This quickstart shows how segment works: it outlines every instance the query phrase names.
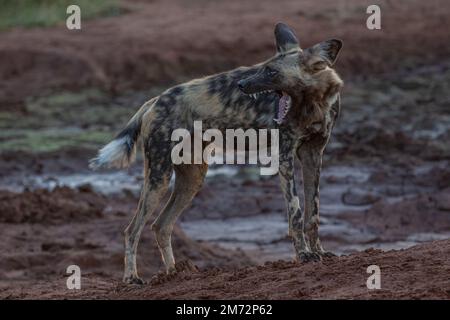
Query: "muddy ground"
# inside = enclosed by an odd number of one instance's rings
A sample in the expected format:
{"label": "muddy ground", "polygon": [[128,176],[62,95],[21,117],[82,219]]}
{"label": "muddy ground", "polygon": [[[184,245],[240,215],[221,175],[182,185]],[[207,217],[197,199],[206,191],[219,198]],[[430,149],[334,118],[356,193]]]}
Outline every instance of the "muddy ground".
{"label": "muddy ground", "polygon": [[[126,285],[114,279],[100,275],[88,275],[83,278],[82,291],[65,290],[66,280],[62,275],[52,281],[35,281],[31,289],[21,283],[3,291],[3,297],[11,299],[39,298],[44,299],[83,299],[87,298],[104,299],[450,299],[449,263],[450,251],[450,242],[447,240],[428,243],[404,250],[384,252],[380,250],[371,249],[351,255],[331,258],[319,263],[302,264],[295,262],[278,260],[257,266],[252,266],[231,270],[212,268],[205,270],[180,269],[179,273],[172,277],[161,275],[154,277],[149,284],[141,286]],[[382,266],[382,290],[368,290],[366,286],[367,275],[366,267],[373,264]]]}
{"label": "muddy ground", "polygon": [[[0,298],[103,298],[107,299],[234,298],[308,299],[325,298],[427,298],[450,299],[450,241],[450,129],[450,48],[445,1],[410,1],[407,7],[392,1],[382,1],[383,27],[382,31],[368,31],[365,26],[365,2],[303,1],[283,1],[279,4],[267,1],[195,1],[147,2],[134,0],[122,2],[124,15],[85,22],[81,33],[70,33],[61,26],[42,29],[16,29],[0,33]],[[141,287],[120,284],[123,260],[123,232],[135,209],[141,181],[141,161],[126,171],[89,172],[86,160],[121,127],[143,102],[176,82],[243,64],[252,64],[273,54],[272,27],[276,21],[284,21],[294,26],[304,47],[327,38],[340,37],[346,43],[336,66],[346,83],[342,98],[342,113],[326,152],[321,182],[321,235],[324,246],[340,256],[319,263],[301,264],[294,262],[292,247],[286,234],[287,228],[284,205],[277,177],[260,177],[254,167],[232,166],[211,168],[204,187],[180,219],[172,242],[180,265],[180,273],[173,278],[162,276],[152,277],[163,269],[150,227],[143,232],[138,259],[140,273],[150,283]],[[65,288],[65,269],[70,264],[80,265],[83,275],[82,290],[74,293]],[[368,291],[365,285],[367,277],[366,268],[372,264],[378,264],[382,271],[382,290]],[[197,265],[197,270],[182,267]]]}

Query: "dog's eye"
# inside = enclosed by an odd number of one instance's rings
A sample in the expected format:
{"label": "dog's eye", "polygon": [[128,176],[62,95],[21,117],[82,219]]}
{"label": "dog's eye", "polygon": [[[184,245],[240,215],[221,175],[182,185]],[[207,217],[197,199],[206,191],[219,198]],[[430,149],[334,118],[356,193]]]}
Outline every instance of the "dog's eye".
{"label": "dog's eye", "polygon": [[326,68],[327,67],[327,63],[323,61],[319,61],[319,62],[314,63],[311,68],[313,72],[317,72]]}

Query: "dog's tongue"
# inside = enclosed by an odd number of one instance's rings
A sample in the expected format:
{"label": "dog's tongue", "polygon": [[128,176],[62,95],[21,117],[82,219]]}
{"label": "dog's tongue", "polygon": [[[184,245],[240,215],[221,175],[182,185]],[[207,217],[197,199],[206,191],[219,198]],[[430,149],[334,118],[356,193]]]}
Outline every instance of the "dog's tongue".
{"label": "dog's tongue", "polygon": [[283,94],[281,98],[280,97],[279,103],[278,116],[280,120],[283,116],[283,112],[285,111],[287,107],[287,103],[289,96],[284,93]]}
{"label": "dog's tongue", "polygon": [[278,110],[278,115],[277,119],[273,119],[279,124],[281,124],[283,121],[285,116],[286,116],[288,109],[288,101],[290,97],[284,92],[282,92],[282,96],[279,101]]}

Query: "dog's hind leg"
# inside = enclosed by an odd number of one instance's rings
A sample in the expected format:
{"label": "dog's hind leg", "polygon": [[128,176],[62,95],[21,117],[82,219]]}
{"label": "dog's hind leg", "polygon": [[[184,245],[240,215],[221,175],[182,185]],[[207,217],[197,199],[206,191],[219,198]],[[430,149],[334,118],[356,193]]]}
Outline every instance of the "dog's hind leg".
{"label": "dog's hind leg", "polygon": [[171,166],[165,166],[165,169],[162,169],[163,166],[156,168],[148,168],[149,161],[145,160],[145,171],[144,184],[136,213],[132,220],[125,231],[125,268],[123,281],[126,283],[143,284],[143,281],[138,277],[136,261],[137,248],[140,236],[146,223],[157,208],[162,198],[167,192],[171,175],[173,170]]}
{"label": "dog's hind leg", "polygon": [[331,256],[333,254],[324,250],[320,242],[318,230],[319,226],[319,184],[323,152],[328,141],[329,135],[325,136],[321,134],[315,134],[302,143],[297,150],[297,155],[301,162],[304,188],[305,214],[305,219],[304,228],[311,250],[321,256]]}
{"label": "dog's hind leg", "polygon": [[195,195],[201,188],[208,168],[208,164],[192,165],[183,164],[181,165],[174,166],[175,172],[175,184],[174,189],[168,202],[163,210],[154,222],[151,228],[154,230],[158,246],[165,264],[167,273],[171,273],[176,271],[175,266],[175,261],[171,244],[171,236],[175,222],[184,209],[189,205]]}

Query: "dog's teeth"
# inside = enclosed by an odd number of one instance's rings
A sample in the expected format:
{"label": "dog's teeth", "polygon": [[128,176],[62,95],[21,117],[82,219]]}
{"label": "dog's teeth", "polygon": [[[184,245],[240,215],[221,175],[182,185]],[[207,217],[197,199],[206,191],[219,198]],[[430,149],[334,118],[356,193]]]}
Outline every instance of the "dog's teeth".
{"label": "dog's teeth", "polygon": [[273,120],[278,124],[281,124],[283,122],[283,118],[278,119],[274,118]]}

